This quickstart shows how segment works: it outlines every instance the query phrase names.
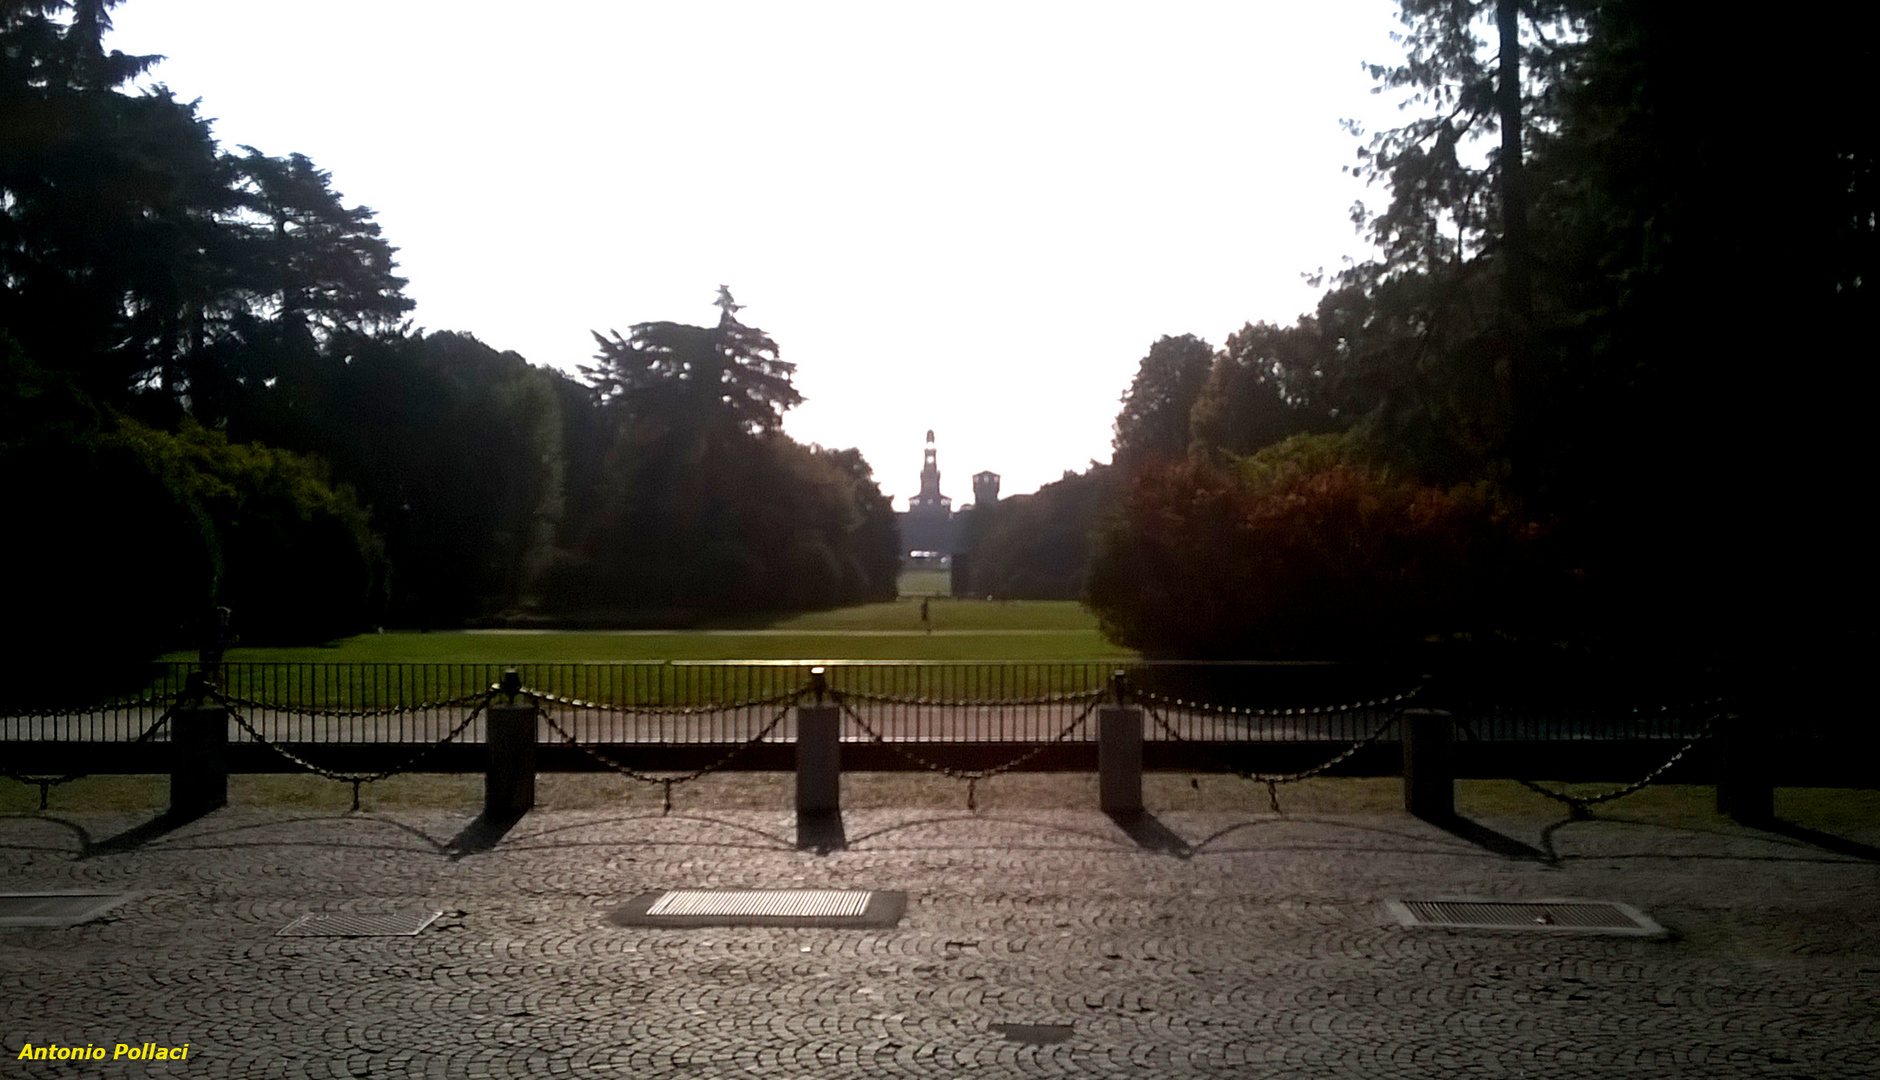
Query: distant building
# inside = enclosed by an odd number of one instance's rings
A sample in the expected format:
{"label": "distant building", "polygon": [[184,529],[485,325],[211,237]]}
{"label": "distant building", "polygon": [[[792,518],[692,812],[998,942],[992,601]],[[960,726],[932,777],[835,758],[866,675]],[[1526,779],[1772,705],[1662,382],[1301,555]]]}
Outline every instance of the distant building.
{"label": "distant building", "polygon": [[982,506],[994,504],[998,501],[1000,488],[1000,475],[989,471],[983,471],[973,476],[975,504]]}
{"label": "distant building", "polygon": [[[964,514],[969,506],[956,513],[952,508],[952,499],[941,492],[941,476],[938,466],[934,432],[928,429],[920,479],[920,492],[908,500],[909,510],[897,514],[903,558],[906,562],[936,566],[948,565],[958,546]],[[975,500],[985,506],[998,501],[1000,475],[987,471],[973,476]]]}

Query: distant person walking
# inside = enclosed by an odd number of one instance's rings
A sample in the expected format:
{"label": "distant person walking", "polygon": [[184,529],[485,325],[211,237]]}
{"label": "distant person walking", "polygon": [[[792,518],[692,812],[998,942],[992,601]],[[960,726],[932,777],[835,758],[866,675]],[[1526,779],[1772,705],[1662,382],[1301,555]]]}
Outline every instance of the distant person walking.
{"label": "distant person walking", "polygon": [[931,634],[932,630],[930,619],[930,598],[923,598],[920,608],[920,619],[926,633]]}

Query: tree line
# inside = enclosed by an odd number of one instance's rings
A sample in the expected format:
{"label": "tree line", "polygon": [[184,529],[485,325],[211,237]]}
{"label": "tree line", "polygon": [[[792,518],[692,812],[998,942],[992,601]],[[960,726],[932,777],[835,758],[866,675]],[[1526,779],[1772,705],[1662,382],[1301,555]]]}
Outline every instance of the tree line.
{"label": "tree line", "polygon": [[[1402,61],[1370,68],[1379,87],[1411,102],[1406,124],[1360,137],[1356,168],[1384,197],[1352,214],[1376,254],[1329,276],[1321,302],[1290,325],[1248,324],[1218,348],[1191,336],[1160,339],[1143,360],[1116,420],[1113,463],[1080,478],[1113,494],[1081,514],[1079,587],[1113,638],[1155,654],[1190,656],[1378,655],[1443,641],[1766,670],[1853,655],[1856,620],[1823,613],[1865,565],[1844,522],[1858,449],[1842,386],[1871,347],[1876,246],[1875,127],[1864,106],[1875,41],[1872,8],[1837,3],[1803,27],[1704,18],[1645,0],[1406,0]],[[1010,577],[1000,523],[988,520],[974,573]]]}
{"label": "tree line", "polygon": [[106,50],[113,0],[0,0],[0,459],[15,506],[15,611],[40,662],[81,651],[95,664],[192,644],[216,606],[229,608],[244,642],[321,641],[374,626],[449,627],[473,621],[680,622],[733,612],[817,607],[894,595],[897,564],[892,513],[859,452],[800,445],[781,433],[782,414],[801,401],[774,341],[738,320],[728,290],[715,327],[648,322],[597,339],[596,361],[578,380],[457,333],[414,331],[394,252],[368,207],[348,205],[326,171],[302,155],[221,148],[196,104],[132,85],[161,58]]}

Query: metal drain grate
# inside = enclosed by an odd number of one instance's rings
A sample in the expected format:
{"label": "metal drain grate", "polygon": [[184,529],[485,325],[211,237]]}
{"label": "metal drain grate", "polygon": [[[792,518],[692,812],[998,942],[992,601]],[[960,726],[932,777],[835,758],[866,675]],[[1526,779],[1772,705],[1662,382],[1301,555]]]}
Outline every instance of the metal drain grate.
{"label": "metal drain grate", "polygon": [[1506,901],[1462,898],[1438,900],[1390,900],[1386,906],[1402,925],[1412,927],[1524,930],[1528,931],[1598,933],[1657,937],[1666,933],[1662,926],[1632,907],[1618,902],[1573,900]]}
{"label": "metal drain grate", "polygon": [[309,914],[302,916],[277,932],[277,936],[311,937],[316,936],[344,937],[415,936],[441,915],[441,911],[421,911],[417,912],[360,914],[346,913]]}
{"label": "metal drain grate", "polygon": [[870,895],[867,891],[802,889],[798,890],[759,890],[737,891],[702,890],[675,890],[667,892],[651,905],[646,913],[650,916],[755,916],[848,918],[859,916],[866,908]]}
{"label": "metal drain grate", "polygon": [[135,893],[110,893],[59,891],[0,894],[0,927],[56,927],[74,925],[94,918],[132,898]]}
{"label": "metal drain grate", "polygon": [[905,910],[905,893],[857,890],[788,889],[683,889],[644,894],[609,915],[610,921],[623,926],[695,927],[704,926],[778,926],[885,927],[897,924]]}

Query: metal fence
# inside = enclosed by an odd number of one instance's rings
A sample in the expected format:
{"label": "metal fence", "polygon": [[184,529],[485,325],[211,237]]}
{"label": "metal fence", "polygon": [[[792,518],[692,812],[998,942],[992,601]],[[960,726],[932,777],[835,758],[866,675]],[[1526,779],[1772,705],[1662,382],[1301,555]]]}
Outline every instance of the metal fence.
{"label": "metal fence", "polygon": [[[1366,737],[1403,707],[1432,701],[1415,674],[1340,664],[1022,663],[865,661],[785,662],[659,662],[515,665],[524,686],[539,696],[542,710],[584,743],[720,744],[750,740],[792,696],[808,692],[813,665],[826,671],[826,693],[842,699],[852,720],[845,738],[914,742],[1036,743],[1053,740],[1094,742],[1095,724],[1077,724],[1097,698],[1116,693],[1119,672],[1126,695],[1147,708],[1146,739],[1218,743],[1350,742]],[[419,744],[436,742],[457,727],[510,666],[496,664],[226,663],[210,674],[251,726],[271,741],[304,744]],[[1480,741],[1676,740],[1696,735],[1715,711],[1707,701],[1568,705],[1539,694],[1531,699],[1490,701],[1456,709]],[[196,664],[153,664],[140,690],[112,700],[15,711],[0,698],[0,742],[128,742],[138,739],[178,698]],[[477,719],[458,738],[475,744],[485,737]],[[768,738],[793,739],[793,718],[787,718]],[[237,728],[230,737],[252,742],[252,734]],[[544,722],[543,741],[557,739]]]}

